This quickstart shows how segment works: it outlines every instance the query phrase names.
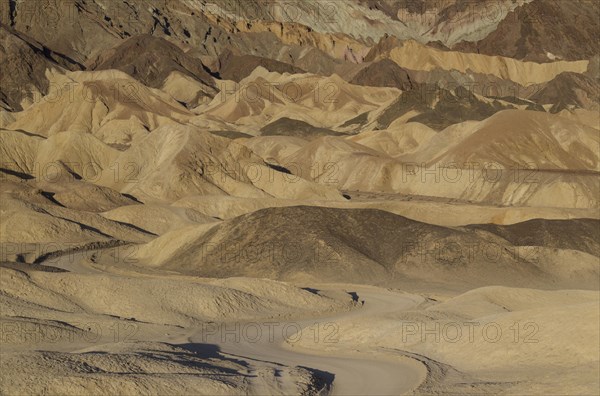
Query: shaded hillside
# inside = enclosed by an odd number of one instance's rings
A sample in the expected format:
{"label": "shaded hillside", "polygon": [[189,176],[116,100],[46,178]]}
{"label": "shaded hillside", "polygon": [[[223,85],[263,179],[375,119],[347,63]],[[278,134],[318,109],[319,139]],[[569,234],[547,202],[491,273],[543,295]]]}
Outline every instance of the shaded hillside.
{"label": "shaded hillside", "polygon": [[[442,277],[458,271],[470,271],[468,277],[476,278],[484,273],[496,273],[502,268],[501,279],[518,278],[522,274],[547,276],[525,258],[508,254],[493,260],[487,259],[483,254],[488,246],[493,246],[507,252],[525,244],[520,239],[526,229],[538,227],[537,223],[511,226],[475,226],[460,228],[447,228],[411,220],[391,213],[372,209],[345,209],[299,206],[264,209],[226,221],[201,234],[191,231],[177,238],[173,235],[163,235],[140,251],[152,264],[173,270],[210,277],[251,276],[281,279],[302,279],[307,276],[326,281],[344,281],[366,283],[437,273]],[[598,256],[599,241],[588,237],[585,243],[580,242],[599,221],[547,221],[534,234],[535,243],[547,243],[558,248],[581,250]],[[564,236],[565,225],[569,230],[569,236]]]}
{"label": "shaded hillside", "polygon": [[345,134],[325,128],[316,127],[303,121],[283,117],[265,126],[261,130],[261,136],[286,136],[297,137],[311,140],[314,139],[325,136],[339,136]]}
{"label": "shaded hillside", "polygon": [[267,70],[282,73],[304,73],[304,71],[298,67],[272,59],[251,55],[235,55],[230,50],[226,50],[219,58],[220,69],[219,70],[219,76],[223,79],[232,80],[238,82],[250,75],[254,69],[260,66]]}
{"label": "shaded hillside", "polygon": [[600,106],[600,83],[591,77],[583,74],[568,72],[564,72],[549,82],[533,95],[530,99],[540,104],[552,104],[551,112],[556,113],[566,108],[574,106],[580,108],[598,109]]}
{"label": "shaded hillside", "polygon": [[399,66],[394,62],[388,59],[384,59],[373,63],[360,71],[350,82],[352,84],[369,86],[386,87],[393,87],[405,91],[412,89],[414,85],[407,71]]}
{"label": "shaded hillside", "polygon": [[214,79],[205,69],[201,61],[186,54],[178,47],[164,39],[147,35],[139,35],[125,41],[116,47],[106,51],[89,64],[89,69],[96,70],[116,69],[123,71],[149,87],[160,88],[171,73],[176,72],[191,77],[207,86],[212,94],[216,92],[214,88]]}
{"label": "shaded hillside", "polygon": [[575,60],[588,59],[600,52],[600,3],[594,0],[574,0],[570,1],[558,0],[536,0],[517,8],[506,17],[491,34],[476,43],[461,43],[453,49],[492,55],[497,55],[530,61],[547,62],[555,58],[569,60]]}
{"label": "shaded hillside", "polygon": [[437,130],[441,130],[453,124],[469,120],[483,120],[499,111],[515,107],[496,101],[484,101],[463,87],[458,88],[452,91],[438,87],[433,84],[418,84],[412,89],[401,94],[398,99],[384,110],[378,118],[377,122],[380,129],[385,129],[395,120],[408,114],[407,122],[419,122]]}
{"label": "shaded hillside", "polygon": [[600,256],[600,221],[592,219],[554,220],[538,219],[532,220],[512,225],[500,226],[491,224],[467,226],[467,228],[477,230],[484,230],[496,234],[517,246],[529,246],[548,247],[560,249],[572,249],[588,253],[596,256]]}
{"label": "shaded hillside", "polygon": [[0,106],[11,111],[18,111],[22,110],[21,102],[25,99],[29,101],[34,100],[34,95],[47,95],[49,86],[49,82],[45,74],[47,69],[52,68],[59,70],[65,69],[70,70],[80,70],[82,66],[68,57],[54,52],[48,48],[23,34],[11,29],[0,22]]}

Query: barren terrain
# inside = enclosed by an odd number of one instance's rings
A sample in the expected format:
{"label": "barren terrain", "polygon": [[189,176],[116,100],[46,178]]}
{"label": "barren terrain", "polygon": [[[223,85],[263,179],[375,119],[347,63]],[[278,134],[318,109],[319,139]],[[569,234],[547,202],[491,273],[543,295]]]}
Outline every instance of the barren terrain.
{"label": "barren terrain", "polygon": [[430,394],[595,395],[600,392],[600,58],[598,42],[600,8],[597,1],[508,0],[462,1],[313,0],[289,1],[5,0],[0,9],[0,394],[103,395],[369,395]]}

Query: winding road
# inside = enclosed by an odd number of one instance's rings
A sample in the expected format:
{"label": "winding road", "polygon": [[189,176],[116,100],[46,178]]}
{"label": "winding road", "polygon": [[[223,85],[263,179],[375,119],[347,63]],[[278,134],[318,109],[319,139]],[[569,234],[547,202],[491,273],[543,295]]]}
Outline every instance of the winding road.
{"label": "winding road", "polygon": [[[426,369],[420,362],[406,358],[381,357],[359,352],[360,346],[348,346],[347,350],[338,347],[333,355],[317,348],[305,349],[291,341],[300,336],[316,337],[326,347],[326,336],[333,343],[344,328],[337,323],[357,323],[372,320],[374,316],[412,309],[424,301],[422,297],[370,286],[346,285],[363,305],[354,309],[324,317],[312,318],[294,321],[239,322],[242,330],[234,328],[235,324],[213,324],[217,327],[184,329],[177,335],[171,333],[168,342],[192,343],[200,348],[210,344],[217,346],[220,354],[226,357],[251,363],[256,367],[270,367],[274,369],[298,366],[319,371],[324,379],[331,384],[330,395],[398,395],[410,392],[419,386],[425,378]],[[101,270],[92,267],[85,257],[89,257],[94,250],[67,255],[53,259],[48,265],[83,274],[103,274]],[[275,391],[293,394],[296,389],[295,378],[286,378],[282,369],[282,375],[277,389],[269,389],[267,383],[260,381],[260,375],[253,376],[253,388],[259,393],[269,394]],[[315,335],[315,329],[319,329],[318,337]]]}
{"label": "winding road", "polygon": [[335,324],[341,321],[367,321],[374,315],[396,312],[413,308],[424,300],[418,296],[399,293],[378,288],[357,286],[352,288],[365,303],[359,308],[331,316],[292,322],[274,322],[260,323],[254,322],[244,331],[237,330],[238,338],[234,337],[233,327],[205,328],[204,334],[199,332],[189,338],[189,342],[216,344],[223,354],[238,358],[285,366],[300,366],[317,370],[333,375],[332,395],[400,395],[411,391],[418,387],[427,373],[421,363],[407,359],[379,359],[351,350],[343,354],[338,352],[333,354],[304,349],[285,341],[286,336],[292,341],[298,334],[293,332],[300,326],[302,332],[308,332],[300,336],[315,337],[315,329],[319,328],[321,340],[328,335],[334,335]]}

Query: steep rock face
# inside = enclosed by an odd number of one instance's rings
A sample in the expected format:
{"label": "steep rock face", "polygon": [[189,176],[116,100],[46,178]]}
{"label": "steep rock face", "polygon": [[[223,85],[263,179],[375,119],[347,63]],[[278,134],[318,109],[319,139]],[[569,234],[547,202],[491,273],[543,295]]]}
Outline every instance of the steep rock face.
{"label": "steep rock face", "polygon": [[201,61],[188,55],[175,45],[164,39],[147,35],[141,35],[130,38],[118,46],[102,53],[96,59],[89,63],[89,68],[93,70],[100,70],[115,69],[123,71],[149,87],[160,88],[171,73],[177,72],[185,76],[190,77],[203,85],[206,96],[213,97],[216,92],[214,79],[205,69]]}
{"label": "steep rock face", "polygon": [[452,90],[439,87],[434,84],[415,84],[413,88],[402,93],[395,102],[383,110],[377,120],[377,128],[384,129],[400,117],[408,116],[407,122],[418,122],[437,130],[441,130],[453,124],[469,120],[483,120],[499,111],[515,107],[497,100],[492,101],[484,100],[461,86]]}
{"label": "steep rock face", "polygon": [[[138,32],[129,31],[125,35],[127,21],[129,14],[125,12],[125,8],[115,7],[110,16],[105,13],[101,6],[96,2],[87,4],[79,0],[72,2],[65,2],[57,0],[46,0],[39,2],[14,2],[8,14],[2,15],[2,22],[44,44],[53,50],[64,54],[80,63],[84,62],[92,51],[115,45],[121,38]],[[111,27],[111,22],[121,26],[121,30]],[[117,14],[121,14],[121,18],[113,17]]]}
{"label": "steep rock face", "polygon": [[68,69],[73,70],[80,70],[82,66],[76,62],[63,55],[54,52],[42,44],[0,23],[0,106],[8,110],[23,110],[22,104],[26,105],[37,99],[33,97],[48,94],[49,82],[45,74],[47,69],[52,68],[58,70]]}
{"label": "steep rock face", "polygon": [[309,27],[316,33],[341,33],[366,44],[371,45],[387,34],[403,39],[415,39],[423,42],[440,41],[445,45],[451,45],[462,40],[476,41],[488,35],[508,13],[524,1],[502,0],[488,0],[475,2],[462,0],[423,1],[363,0],[351,0],[340,2],[325,2],[317,0],[310,0],[299,2],[291,2],[280,0],[266,2],[254,0],[239,2],[235,0],[211,1],[206,5],[212,12],[223,17],[228,16],[245,21],[266,21],[287,24],[301,24]]}
{"label": "steep rock face", "polygon": [[111,4],[110,8],[100,0],[66,2],[58,0],[44,0],[41,4],[29,0],[11,3],[15,6],[3,8],[2,22],[28,35],[52,49],[82,63],[99,50],[112,47],[123,39],[140,34],[150,34],[189,46],[207,55],[215,56],[230,45],[251,53],[257,41],[239,36],[241,32],[270,32],[276,36],[276,40],[287,45],[311,45],[340,59],[362,61],[370,47],[387,34],[403,39],[413,39],[450,47],[462,42],[457,48],[530,60],[549,61],[548,52],[563,59],[587,59],[599,51],[594,39],[598,34],[598,4],[593,0],[562,1],[544,0],[511,0],[474,2],[461,0],[395,2],[386,0],[356,0],[325,4],[314,0],[290,4],[284,1],[263,2],[257,1],[155,2],[149,7],[140,0]]}
{"label": "steep rock face", "polygon": [[556,1],[552,0],[536,0],[517,8],[512,12],[498,25],[497,29],[481,40],[476,43],[462,43],[453,48],[459,50],[477,52],[490,55],[497,55],[532,61],[547,62],[556,59],[575,60],[588,59],[600,53],[600,44],[598,40],[600,33],[600,3],[593,0]]}
{"label": "steep rock face", "polygon": [[219,58],[219,75],[222,79],[231,80],[238,82],[250,75],[258,66],[262,67],[269,71],[281,73],[303,73],[304,71],[300,68],[277,60],[251,55],[237,55],[229,50],[225,50]]}
{"label": "steep rock face", "polygon": [[596,55],[590,59],[590,62],[588,66],[588,69],[585,74],[600,83],[600,54]]}
{"label": "steep rock face", "polygon": [[570,107],[575,107],[596,110],[600,109],[600,83],[596,80],[584,74],[566,72],[560,74],[541,88],[530,99],[536,102],[544,105],[549,104],[553,105],[550,111],[556,113]]}
{"label": "steep rock face", "polygon": [[28,0],[13,3],[14,8],[4,7],[1,22],[28,35],[54,51],[64,54],[80,63],[93,59],[104,50],[117,46],[120,42],[130,37],[145,34],[163,38],[189,48],[197,48],[200,54],[216,56],[227,46],[251,48],[253,43],[235,36],[234,29],[228,30],[226,25],[222,28],[208,18],[203,4],[199,2],[172,2],[163,0],[150,3],[140,0],[106,3],[100,0],[82,1],[43,0],[39,2]]}
{"label": "steep rock face", "polygon": [[[482,0],[478,1],[462,0],[427,0],[405,1],[373,0],[358,0],[372,8],[380,10],[409,28],[414,34],[413,38],[423,42],[431,42],[440,48],[449,47],[461,41],[477,41],[483,38],[495,30],[500,22],[516,7],[532,0]],[[401,38],[410,38],[406,37],[397,36]]]}
{"label": "steep rock face", "polygon": [[393,87],[405,91],[409,90],[414,87],[414,83],[412,82],[408,72],[389,59],[384,59],[374,63],[361,70],[350,82],[352,84],[369,86],[386,87]]}
{"label": "steep rock face", "polygon": [[[338,59],[350,62],[361,62],[372,46],[387,34],[403,39],[414,39],[423,42],[437,42],[446,47],[462,40],[476,41],[483,38],[493,30],[509,11],[518,5],[511,0],[494,1],[488,0],[479,4],[455,0],[417,5],[413,2],[365,1],[361,0],[327,3],[313,0],[293,3],[281,0],[269,2],[243,1],[172,2],[163,0],[153,2],[149,5],[141,0],[114,3],[109,6],[100,0],[76,0],[70,1],[52,0],[26,1],[11,2],[15,7],[4,7],[1,22],[28,35],[52,49],[82,63],[108,48],[113,47],[126,38],[142,34],[148,34],[166,39],[195,50],[201,55],[216,57],[227,47],[234,47],[259,56],[265,56],[267,50],[259,48],[265,43],[251,36],[243,36],[242,33],[271,33],[278,45],[301,46],[312,46]],[[493,4],[494,17],[480,18]]]}
{"label": "steep rock face", "polygon": [[[156,1],[150,5],[141,0],[114,3],[109,6],[100,0],[76,0],[72,1],[50,0],[36,1],[13,2],[14,7],[2,8],[1,22],[43,43],[51,49],[81,63],[93,58],[103,51],[118,45],[121,41],[130,37],[145,34],[164,38],[188,49],[194,49],[199,55],[217,57],[224,49],[233,47],[254,55],[263,56],[283,45],[310,45],[341,59],[359,62],[368,50],[366,45],[346,34],[333,31],[321,33],[310,28],[311,20],[304,21],[305,25],[297,21],[283,22],[271,20],[245,19],[221,13],[221,7],[212,3]],[[270,33],[272,37],[267,42],[260,33]],[[238,8],[245,3],[236,2],[233,7]],[[259,7],[259,16],[266,12]],[[269,10],[269,4],[259,6]],[[258,35],[243,33],[259,33]]]}

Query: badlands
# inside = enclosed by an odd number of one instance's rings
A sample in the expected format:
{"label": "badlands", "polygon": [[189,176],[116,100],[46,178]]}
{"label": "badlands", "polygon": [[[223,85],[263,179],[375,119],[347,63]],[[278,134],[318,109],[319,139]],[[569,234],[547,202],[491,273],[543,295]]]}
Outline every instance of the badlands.
{"label": "badlands", "polygon": [[600,2],[591,0],[1,0],[0,13],[0,395],[56,395],[484,395],[598,395],[600,389]]}

